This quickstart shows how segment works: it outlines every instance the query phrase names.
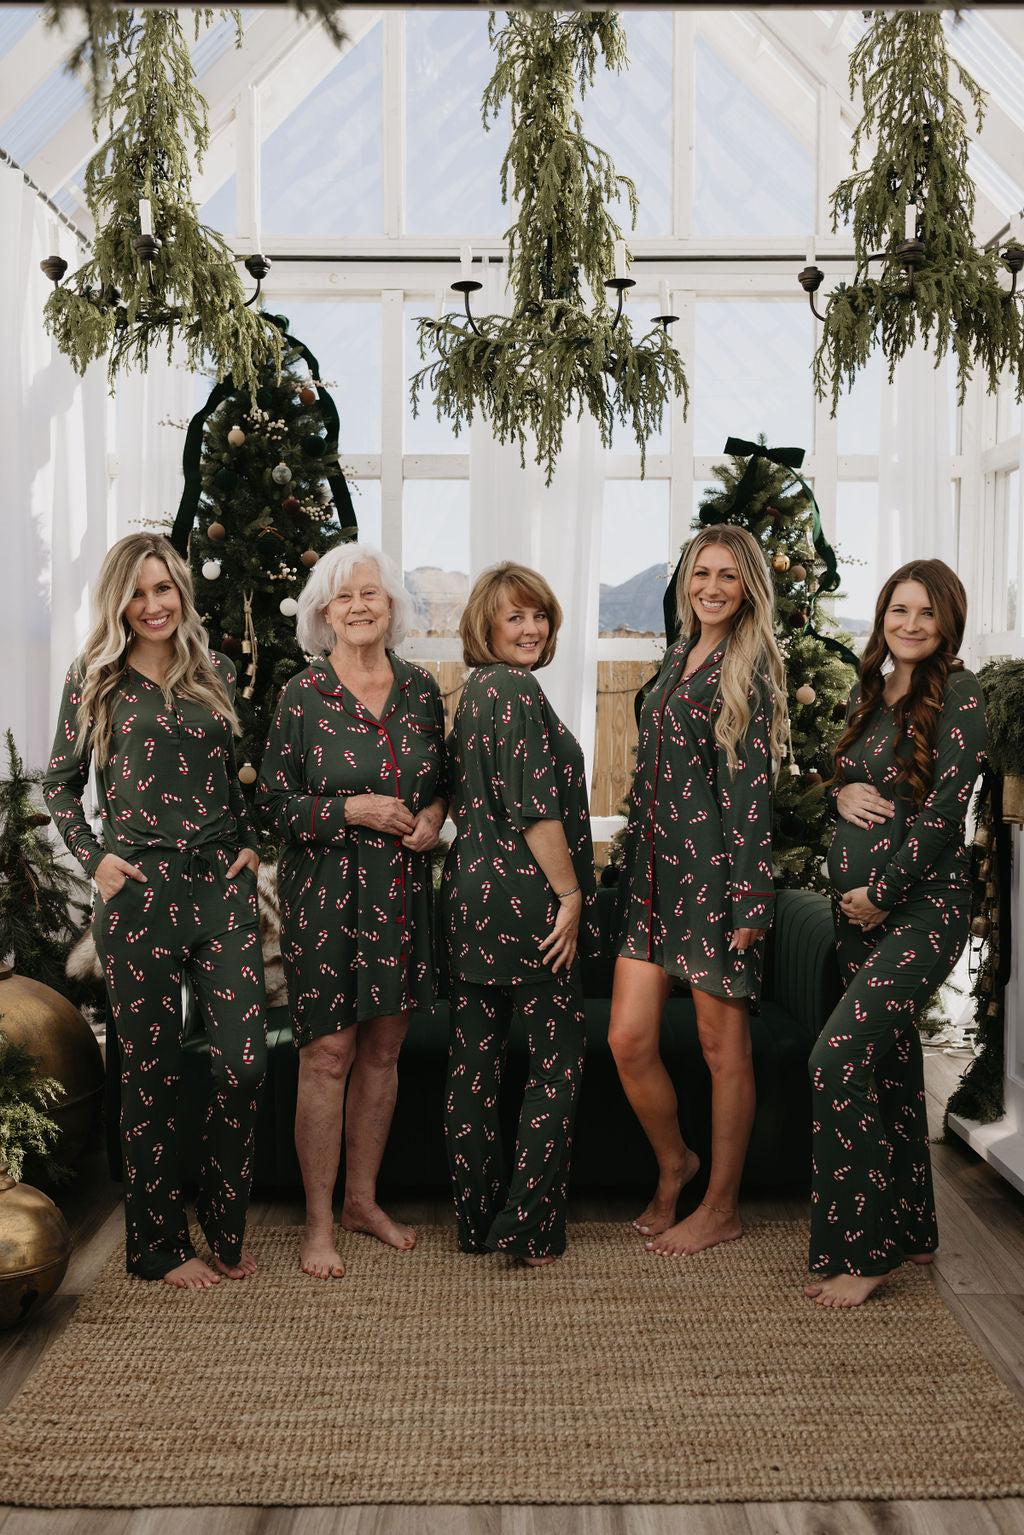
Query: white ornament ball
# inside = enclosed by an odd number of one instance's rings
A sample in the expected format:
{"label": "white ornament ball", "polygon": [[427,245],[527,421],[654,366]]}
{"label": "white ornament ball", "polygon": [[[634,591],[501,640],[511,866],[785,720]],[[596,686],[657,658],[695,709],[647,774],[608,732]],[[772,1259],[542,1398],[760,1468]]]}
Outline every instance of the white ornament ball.
{"label": "white ornament ball", "polygon": [[204,578],[210,581],[216,580],[221,576],[222,568],[220,561],[210,559],[202,564],[202,574]]}
{"label": "white ornament ball", "polygon": [[286,597],[280,602],[279,607],[282,614],[287,617],[294,617],[298,611],[298,604],[294,598]]}
{"label": "white ornament ball", "polygon": [[803,705],[810,705],[814,703],[816,698],[816,692],[810,685],[806,684],[798,688],[795,695],[798,702]]}
{"label": "white ornament ball", "polygon": [[237,425],[232,427],[227,436],[227,441],[231,446],[238,447],[245,443],[245,432]]}
{"label": "white ornament ball", "polygon": [[249,785],[255,782],[258,776],[255,768],[250,763],[246,763],[238,770],[238,778],[242,784]]}
{"label": "white ornament ball", "polygon": [[271,472],[271,476],[274,482],[279,485],[287,484],[292,479],[292,473],[286,462],[280,461]]}
{"label": "white ornament ball", "polygon": [[325,505],[330,502],[332,494],[330,486],[325,480],[318,486],[316,494],[320,504]]}

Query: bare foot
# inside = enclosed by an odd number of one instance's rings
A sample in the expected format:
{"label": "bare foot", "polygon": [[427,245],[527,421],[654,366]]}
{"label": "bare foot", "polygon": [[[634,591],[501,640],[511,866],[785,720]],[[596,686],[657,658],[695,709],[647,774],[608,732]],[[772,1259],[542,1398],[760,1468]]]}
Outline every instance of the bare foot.
{"label": "bare foot", "polygon": [[300,1246],[300,1265],[303,1272],[313,1277],[324,1279],[339,1278],[344,1276],[345,1270],[344,1265],[333,1241],[333,1229],[322,1234],[309,1232],[308,1227]]}
{"label": "bare foot", "polygon": [[737,1210],[724,1213],[702,1203],[689,1216],[644,1245],[648,1250],[661,1256],[689,1256],[718,1244],[739,1238],[743,1229]]}
{"label": "bare foot", "polygon": [[930,1251],[917,1254],[908,1254],[909,1261],[919,1265],[926,1265],[932,1263],[935,1253]]}
{"label": "bare foot", "polygon": [[673,1225],[676,1215],[676,1207],[682,1188],[693,1179],[700,1167],[700,1159],[693,1151],[686,1149],[682,1166],[677,1177],[660,1176],[657,1188],[648,1206],[632,1223],[634,1229],[646,1236],[657,1236]]}
{"label": "bare foot", "polygon": [[174,1287],[185,1289],[208,1289],[220,1283],[220,1275],[199,1258],[195,1257],[172,1269],[164,1275],[164,1282]]}
{"label": "bare foot", "polygon": [[553,1264],[555,1260],[554,1255],[540,1256],[542,1257],[524,1256],[519,1256],[516,1261],[523,1266],[530,1268],[542,1268]]}
{"label": "bare foot", "polygon": [[243,1248],[238,1263],[230,1266],[214,1254],[212,1258],[213,1265],[219,1273],[231,1279],[243,1279],[256,1272],[258,1266],[257,1261],[253,1255]]}
{"label": "bare foot", "polygon": [[346,1230],[365,1233],[376,1237],[387,1245],[402,1251],[412,1250],[416,1243],[416,1234],[412,1228],[394,1221],[377,1204],[361,1207],[346,1203],[342,1210],[341,1225]]}
{"label": "bare foot", "polygon": [[824,1279],[819,1284],[804,1287],[803,1294],[821,1306],[837,1309],[848,1309],[862,1304],[888,1275],[856,1276],[848,1274],[838,1274]]}

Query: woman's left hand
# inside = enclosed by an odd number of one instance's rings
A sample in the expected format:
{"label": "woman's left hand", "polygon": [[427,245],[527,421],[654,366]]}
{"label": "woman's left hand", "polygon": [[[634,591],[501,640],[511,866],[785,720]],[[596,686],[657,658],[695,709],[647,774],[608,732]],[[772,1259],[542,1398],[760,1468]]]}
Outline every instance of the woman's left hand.
{"label": "woman's left hand", "polygon": [[423,808],[415,816],[413,830],[402,838],[403,847],[415,852],[426,852],[437,846],[441,827],[443,825],[445,812],[442,804],[436,801],[429,806]]}
{"label": "woman's left hand", "polygon": [[764,936],[764,930],[747,927],[734,930],[728,945],[729,950],[745,951]]}
{"label": "woman's left hand", "polygon": [[551,973],[556,974],[562,965],[568,970],[574,961],[577,949],[579,924],[583,908],[583,895],[578,890],[557,900],[558,908],[554,924],[549,934],[539,944],[545,966],[551,964]]}
{"label": "woman's left hand", "polygon": [[226,879],[233,880],[244,867],[250,868],[254,873],[258,873],[260,862],[259,854],[251,848],[241,848],[227,872]]}
{"label": "woman's left hand", "polygon": [[868,886],[856,888],[846,892],[840,898],[840,905],[846,919],[867,932],[885,921],[889,913],[875,906],[868,896]]}

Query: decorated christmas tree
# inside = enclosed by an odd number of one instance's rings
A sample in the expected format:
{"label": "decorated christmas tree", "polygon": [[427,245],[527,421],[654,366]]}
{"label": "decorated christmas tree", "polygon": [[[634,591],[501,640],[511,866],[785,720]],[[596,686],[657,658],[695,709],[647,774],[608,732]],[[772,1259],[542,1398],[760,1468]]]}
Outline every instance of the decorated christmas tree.
{"label": "decorated christmas tree", "polygon": [[[842,729],[846,703],[856,676],[857,660],[816,605],[821,595],[834,595],[840,583],[834,553],[825,539],[811,491],[796,472],[803,460],[803,450],[766,448],[762,437],[757,444],[730,438],[725,446],[730,458],[712,471],[721,488],[708,491],[697,518],[703,527],[726,522],[748,529],[762,547],[775,578],[776,638],[786,666],[793,755],[784,763],[776,786],[773,834],[773,860],[778,886],[825,890],[830,887],[821,867],[828,843],[829,817],[821,784],[833,772],[833,751]],[[667,635],[676,631],[672,580],[666,598]]]}
{"label": "decorated christmas tree", "polygon": [[236,744],[240,780],[251,793],[278,693],[304,662],[295,631],[296,601],[308,574],[323,553],[338,542],[358,536],[351,498],[338,458],[339,421],[336,408],[320,378],[317,361],[302,343],[287,335],[287,321],[275,317],[285,334],[283,367],[279,379],[273,371],[264,376],[251,403],[247,388],[237,388],[230,377],[217,386],[189,427],[184,456],[185,489],[171,537],[176,547],[190,555],[198,608],[214,648],[229,654],[238,670],[236,704],[244,736]]}
{"label": "decorated christmas tree", "polygon": [[38,789],[43,774],[26,770],[10,729],[6,730],[7,774],[0,779],[0,962],[11,963],[19,974],[55,989],[77,1004],[92,998],[78,983],[70,982],[63,972],[67,955],[88,917],[85,882],[61,862],[44,830],[51,818],[42,809]]}

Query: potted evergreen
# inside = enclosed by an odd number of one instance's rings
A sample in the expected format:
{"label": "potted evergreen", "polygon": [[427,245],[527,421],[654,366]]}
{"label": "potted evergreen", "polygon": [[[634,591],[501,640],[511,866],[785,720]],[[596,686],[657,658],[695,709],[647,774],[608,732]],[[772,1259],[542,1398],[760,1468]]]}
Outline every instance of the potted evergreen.
{"label": "potted evergreen", "polygon": [[1003,779],[1002,808],[1003,820],[1024,824],[1024,657],[989,661],[978,673],[984,696],[989,738],[987,752],[990,766]]}

